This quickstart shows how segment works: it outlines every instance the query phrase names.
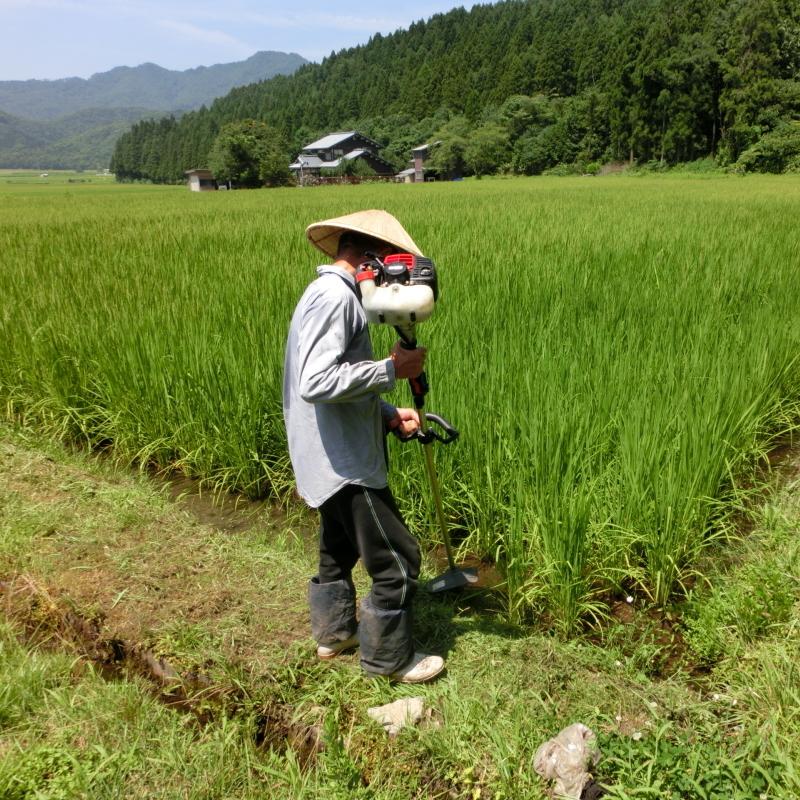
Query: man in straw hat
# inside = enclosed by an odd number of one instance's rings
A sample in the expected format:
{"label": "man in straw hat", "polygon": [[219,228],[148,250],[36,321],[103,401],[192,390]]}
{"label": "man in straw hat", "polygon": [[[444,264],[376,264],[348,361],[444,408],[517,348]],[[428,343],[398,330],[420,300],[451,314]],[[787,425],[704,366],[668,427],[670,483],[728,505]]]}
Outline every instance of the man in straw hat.
{"label": "man in straw hat", "polygon": [[[400,223],[386,211],[368,210],[312,224],[305,231],[310,242],[333,260],[317,269],[317,278],[308,286],[296,308],[290,325],[285,360],[283,403],[290,455],[300,496],[321,513],[319,572],[308,584],[312,634],[318,643],[317,656],[324,660],[361,645],[361,666],[369,675],[382,675],[403,683],[429,681],[444,668],[443,658],[413,651],[411,601],[416,591],[420,565],[419,545],[406,528],[387,483],[384,434],[391,428],[410,435],[420,426],[415,409],[399,409],[380,399],[379,394],[390,391],[398,380],[415,377],[423,371],[425,349],[405,350],[397,343],[387,358],[374,360],[366,319],[356,288],[355,273],[369,252],[382,257],[394,252],[422,253]],[[373,582],[369,595],[361,600],[358,628],[351,571],[360,557]]]}

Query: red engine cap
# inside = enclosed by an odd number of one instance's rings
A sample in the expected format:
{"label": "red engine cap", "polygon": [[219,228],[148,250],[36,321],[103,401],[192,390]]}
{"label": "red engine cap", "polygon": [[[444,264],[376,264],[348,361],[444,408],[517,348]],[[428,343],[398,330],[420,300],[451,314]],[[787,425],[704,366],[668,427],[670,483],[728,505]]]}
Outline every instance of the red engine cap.
{"label": "red engine cap", "polygon": [[401,263],[410,269],[416,264],[416,255],[409,253],[397,253],[386,256],[384,260],[384,264]]}

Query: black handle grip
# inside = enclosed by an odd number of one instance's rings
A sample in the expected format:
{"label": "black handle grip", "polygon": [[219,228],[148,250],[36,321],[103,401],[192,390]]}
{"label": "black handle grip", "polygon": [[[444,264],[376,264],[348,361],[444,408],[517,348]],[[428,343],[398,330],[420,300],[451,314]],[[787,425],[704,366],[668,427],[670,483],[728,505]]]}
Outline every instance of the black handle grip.
{"label": "black handle grip", "polygon": [[433,423],[442,429],[443,434],[437,431],[429,425],[428,430],[424,433],[419,429],[413,434],[405,436],[400,433],[398,428],[391,431],[400,441],[404,443],[416,440],[423,444],[428,444],[434,441],[437,441],[443,444],[449,444],[454,441],[459,437],[460,433],[452,424],[440,416],[429,412],[426,416],[428,423]]}
{"label": "black handle grip", "polygon": [[389,430],[400,442],[405,443],[413,441],[417,439],[420,435],[420,431],[415,431],[413,434],[405,435],[401,433],[399,427]]}
{"label": "black handle grip", "polygon": [[427,434],[431,436],[442,444],[448,444],[454,441],[459,437],[460,433],[450,422],[438,415],[431,413],[427,413],[426,418],[429,423],[433,422],[444,431],[444,436],[438,433],[429,427]]}
{"label": "black handle grip", "polygon": [[[424,399],[429,391],[429,385],[424,370],[420,375],[408,379],[410,388],[414,401],[414,405],[417,410],[424,408]],[[394,326],[401,338],[400,343],[401,348],[405,350],[413,350],[417,348],[417,344],[416,339],[409,338],[401,328]]]}

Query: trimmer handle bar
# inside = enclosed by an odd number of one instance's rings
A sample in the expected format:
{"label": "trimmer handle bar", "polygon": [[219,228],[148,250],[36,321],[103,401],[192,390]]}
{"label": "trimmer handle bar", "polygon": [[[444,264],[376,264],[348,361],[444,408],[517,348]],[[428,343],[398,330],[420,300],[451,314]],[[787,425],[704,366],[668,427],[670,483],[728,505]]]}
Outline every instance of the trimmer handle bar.
{"label": "trimmer handle bar", "polygon": [[395,433],[398,439],[404,443],[414,440],[418,441],[424,445],[437,441],[442,444],[450,444],[458,438],[460,433],[454,426],[445,419],[438,415],[429,412],[425,414],[428,423],[433,423],[442,429],[443,433],[440,433],[430,426],[425,432],[419,429],[415,433],[408,436],[403,436],[399,433]]}

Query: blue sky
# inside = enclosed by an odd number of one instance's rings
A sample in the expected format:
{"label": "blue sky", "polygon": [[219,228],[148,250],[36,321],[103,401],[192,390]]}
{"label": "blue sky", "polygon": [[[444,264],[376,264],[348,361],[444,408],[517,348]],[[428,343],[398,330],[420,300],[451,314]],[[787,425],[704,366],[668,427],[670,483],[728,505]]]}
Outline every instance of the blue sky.
{"label": "blue sky", "polygon": [[149,61],[174,70],[240,60],[259,50],[277,50],[298,53],[316,62],[333,51],[368,41],[373,32],[387,33],[458,5],[472,6],[455,0],[434,0],[405,2],[341,0],[332,3],[319,0],[285,0],[281,3],[250,0],[120,0],[0,0],[0,30],[3,36],[0,51],[0,81],[36,78],[84,77],[121,65],[133,66]]}

